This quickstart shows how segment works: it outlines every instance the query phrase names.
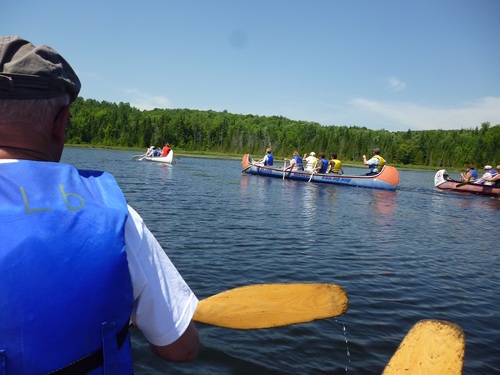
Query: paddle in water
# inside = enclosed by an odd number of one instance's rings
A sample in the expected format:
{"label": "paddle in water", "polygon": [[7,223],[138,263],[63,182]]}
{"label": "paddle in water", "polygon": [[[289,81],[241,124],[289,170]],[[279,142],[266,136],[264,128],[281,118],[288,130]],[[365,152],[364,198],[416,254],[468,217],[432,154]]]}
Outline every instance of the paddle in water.
{"label": "paddle in water", "polygon": [[308,181],[308,182],[312,182],[311,181],[313,177],[314,173],[315,173],[317,172],[313,169],[311,173],[311,175]]}
{"label": "paddle in water", "polygon": [[407,334],[384,370],[383,375],[418,374],[423,374],[457,375],[462,374],[465,346],[465,340],[463,330],[457,325],[448,321],[438,320],[422,320],[415,324]]}
{"label": "paddle in water", "polygon": [[193,318],[197,322],[228,328],[245,330],[278,327],[328,318],[344,314],[348,308],[348,298],[344,289],[338,285],[321,283],[298,283],[296,284],[261,284],[245,286],[225,291],[200,301]]}
{"label": "paddle in water", "polygon": [[[348,298],[344,289],[338,285],[332,284],[298,283],[300,284],[261,284],[239,287],[215,295],[200,301],[193,318],[197,322],[228,328],[246,330],[279,327],[343,315],[348,309]],[[414,325],[403,340],[385,368],[382,375],[421,374],[457,375],[462,374],[465,346],[464,332],[457,324],[441,320],[422,320]]]}
{"label": "paddle in water", "polygon": [[254,165],[249,165],[249,166],[242,170],[242,174],[243,174]]}

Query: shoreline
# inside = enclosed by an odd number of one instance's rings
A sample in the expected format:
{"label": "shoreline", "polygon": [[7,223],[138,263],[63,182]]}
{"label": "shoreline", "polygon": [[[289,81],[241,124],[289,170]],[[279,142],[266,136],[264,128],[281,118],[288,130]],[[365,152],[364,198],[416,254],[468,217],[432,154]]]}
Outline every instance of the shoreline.
{"label": "shoreline", "polygon": [[[241,160],[243,155],[214,153],[203,151],[179,151],[175,150],[175,155],[180,157],[185,156],[200,158],[215,159],[224,159]],[[432,166],[424,166],[395,164],[389,163],[400,170],[423,171],[430,171],[435,170],[436,172],[441,169],[445,169],[449,172],[460,173],[460,170],[454,167]],[[65,144],[65,147],[93,148],[96,149],[107,149],[116,150],[133,151],[139,153],[144,150],[133,147],[95,146],[97,145],[71,144]],[[347,167],[359,167],[363,168],[364,166],[362,162],[357,163],[349,161],[351,162],[342,162],[342,166]],[[275,161],[281,162],[284,158],[275,155]]]}

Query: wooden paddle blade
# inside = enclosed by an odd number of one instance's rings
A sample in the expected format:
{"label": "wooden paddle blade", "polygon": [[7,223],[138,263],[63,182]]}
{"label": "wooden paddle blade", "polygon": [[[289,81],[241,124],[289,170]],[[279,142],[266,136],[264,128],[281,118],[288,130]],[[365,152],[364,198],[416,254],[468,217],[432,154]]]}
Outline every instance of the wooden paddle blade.
{"label": "wooden paddle blade", "polygon": [[338,316],[346,312],[348,308],[348,298],[344,289],[338,285],[330,284],[298,283],[300,284],[263,284],[253,285],[236,288],[223,292],[200,301],[193,318],[197,322],[235,329],[257,329],[283,326]]}
{"label": "wooden paddle blade", "polygon": [[395,375],[406,374],[417,375],[432,374],[449,375],[462,374],[465,346],[465,340],[463,330],[457,325],[448,321],[436,320],[422,320],[414,325],[405,337],[385,369],[382,375]]}

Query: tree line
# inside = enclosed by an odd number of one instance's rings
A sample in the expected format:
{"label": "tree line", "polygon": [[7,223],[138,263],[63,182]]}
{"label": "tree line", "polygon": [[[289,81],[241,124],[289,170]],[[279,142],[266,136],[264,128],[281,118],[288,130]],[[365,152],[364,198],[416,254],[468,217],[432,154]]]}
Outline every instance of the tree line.
{"label": "tree line", "polygon": [[249,153],[256,156],[264,155],[267,147],[271,147],[275,157],[290,157],[295,149],[301,154],[315,151],[317,155],[321,150],[328,155],[335,151],[344,162],[363,160],[361,155],[371,156],[371,150],[376,147],[382,150],[381,155],[391,164],[420,166],[461,168],[470,163],[476,164],[479,168],[485,164],[500,165],[500,125],[491,126],[489,122],[485,122],[474,128],[457,130],[396,131],[374,130],[356,126],[326,126],[313,122],[291,120],[281,116],[264,116],[236,114],[208,110],[174,109],[156,109],[142,112],[126,103],[115,103],[79,98],[72,105],[72,116],[67,133],[67,144],[89,145],[103,147],[147,148],[151,145],[162,146],[168,142],[176,150],[232,154]]}

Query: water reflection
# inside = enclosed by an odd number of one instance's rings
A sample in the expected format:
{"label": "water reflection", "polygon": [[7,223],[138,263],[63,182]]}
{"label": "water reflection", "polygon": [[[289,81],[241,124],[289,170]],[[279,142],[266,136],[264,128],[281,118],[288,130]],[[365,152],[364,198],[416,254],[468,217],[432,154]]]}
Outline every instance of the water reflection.
{"label": "water reflection", "polygon": [[161,163],[160,178],[161,181],[166,183],[167,182],[172,179],[174,170],[175,168],[174,166],[163,163]]}
{"label": "water reflection", "polygon": [[389,191],[377,190],[373,190],[372,193],[373,201],[373,205],[375,209],[375,213],[387,220],[392,219],[394,210],[395,210],[397,201],[397,192]]}
{"label": "water reflection", "polygon": [[314,226],[318,224],[318,220],[316,212],[317,206],[321,203],[317,201],[317,197],[318,191],[317,186],[310,184],[306,184],[304,189],[300,189],[302,197],[296,200],[300,209],[302,213],[299,217],[304,231],[311,231]]}

